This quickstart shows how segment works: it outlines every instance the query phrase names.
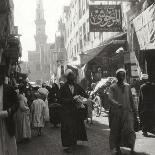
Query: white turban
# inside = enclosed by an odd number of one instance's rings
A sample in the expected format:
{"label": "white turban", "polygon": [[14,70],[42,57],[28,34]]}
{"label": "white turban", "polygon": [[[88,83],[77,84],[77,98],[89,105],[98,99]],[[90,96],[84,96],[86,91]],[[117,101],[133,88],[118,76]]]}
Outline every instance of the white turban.
{"label": "white turban", "polygon": [[47,96],[48,94],[48,90],[45,88],[39,88],[38,91],[40,94]]}
{"label": "white turban", "polygon": [[126,75],[126,70],[123,68],[121,68],[117,70],[116,73],[117,74],[120,72],[124,72]]}
{"label": "white turban", "polygon": [[65,74],[66,78],[70,73],[74,74],[72,70],[71,69],[67,69],[65,72]]}

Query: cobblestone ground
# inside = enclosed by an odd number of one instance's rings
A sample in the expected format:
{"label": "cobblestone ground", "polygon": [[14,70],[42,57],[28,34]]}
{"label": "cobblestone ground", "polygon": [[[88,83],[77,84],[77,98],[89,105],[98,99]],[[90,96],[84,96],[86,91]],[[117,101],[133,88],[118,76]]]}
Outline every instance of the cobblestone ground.
{"label": "cobblestone ground", "polygon": [[[108,138],[109,134],[108,121],[107,117],[104,115],[105,116],[95,117],[94,116],[94,120],[93,125],[86,124],[87,130],[87,132],[89,141],[87,142],[79,142],[77,147],[73,153],[70,154],[77,155],[110,155]],[[60,129],[61,128],[58,128],[54,129],[49,123],[44,130],[42,136],[40,137],[33,136],[30,142],[18,145],[18,155],[65,155],[61,146]],[[155,139],[152,135],[148,138],[143,137],[141,132],[140,132],[138,133],[137,134],[136,147],[135,149],[137,153],[135,154],[140,155],[155,155]],[[129,150],[122,148],[123,155],[127,155],[129,154]]]}

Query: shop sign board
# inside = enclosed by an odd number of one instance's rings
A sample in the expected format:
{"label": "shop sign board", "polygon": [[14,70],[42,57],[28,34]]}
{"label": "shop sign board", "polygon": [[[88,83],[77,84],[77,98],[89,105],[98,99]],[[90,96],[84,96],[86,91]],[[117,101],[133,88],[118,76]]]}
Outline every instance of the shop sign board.
{"label": "shop sign board", "polygon": [[121,5],[90,5],[89,8],[89,22],[90,32],[121,32],[122,30],[122,14]]}

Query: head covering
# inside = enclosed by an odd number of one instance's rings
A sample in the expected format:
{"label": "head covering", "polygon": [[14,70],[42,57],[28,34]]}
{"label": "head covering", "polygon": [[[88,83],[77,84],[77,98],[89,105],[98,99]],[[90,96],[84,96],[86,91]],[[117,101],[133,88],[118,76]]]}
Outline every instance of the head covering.
{"label": "head covering", "polygon": [[74,74],[74,73],[71,69],[67,69],[65,72],[65,74],[66,78],[69,74]]}
{"label": "head covering", "polygon": [[64,82],[62,81],[59,82],[60,84],[64,84]]}
{"label": "head covering", "polygon": [[39,93],[46,96],[48,94],[48,90],[45,88],[39,88],[38,91]]}
{"label": "head covering", "polygon": [[141,76],[141,80],[148,80],[148,74],[142,74]]}
{"label": "head covering", "polygon": [[123,68],[121,68],[116,71],[116,75],[121,72],[124,72],[126,75],[126,70]]}

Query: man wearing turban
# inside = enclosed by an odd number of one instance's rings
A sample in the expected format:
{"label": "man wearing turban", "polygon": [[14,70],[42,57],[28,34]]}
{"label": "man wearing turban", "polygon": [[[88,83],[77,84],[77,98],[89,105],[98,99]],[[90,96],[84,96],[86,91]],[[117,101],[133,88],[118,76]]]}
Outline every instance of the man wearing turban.
{"label": "man wearing turban", "polygon": [[130,85],[124,82],[126,74],[126,72],[123,68],[116,70],[117,83],[112,84],[110,88],[109,95],[110,103],[111,101],[110,107],[109,118],[110,134],[109,139],[110,147],[112,154],[116,155],[121,154],[121,150],[120,147],[127,147],[131,148],[132,153],[134,152],[134,148],[136,136],[134,130],[134,112],[136,112],[135,106],[133,100]]}
{"label": "man wearing turban", "polygon": [[60,91],[60,104],[62,105],[61,120],[61,135],[62,143],[63,147],[67,147],[63,150],[67,152],[72,152],[74,147],[76,146],[78,140],[83,141],[87,141],[87,136],[85,127],[84,122],[83,118],[82,120],[78,112],[76,105],[77,98],[81,97],[88,98],[88,96],[85,92],[79,85],[75,83],[75,76],[72,70],[68,69],[65,74],[67,81],[61,88]]}

